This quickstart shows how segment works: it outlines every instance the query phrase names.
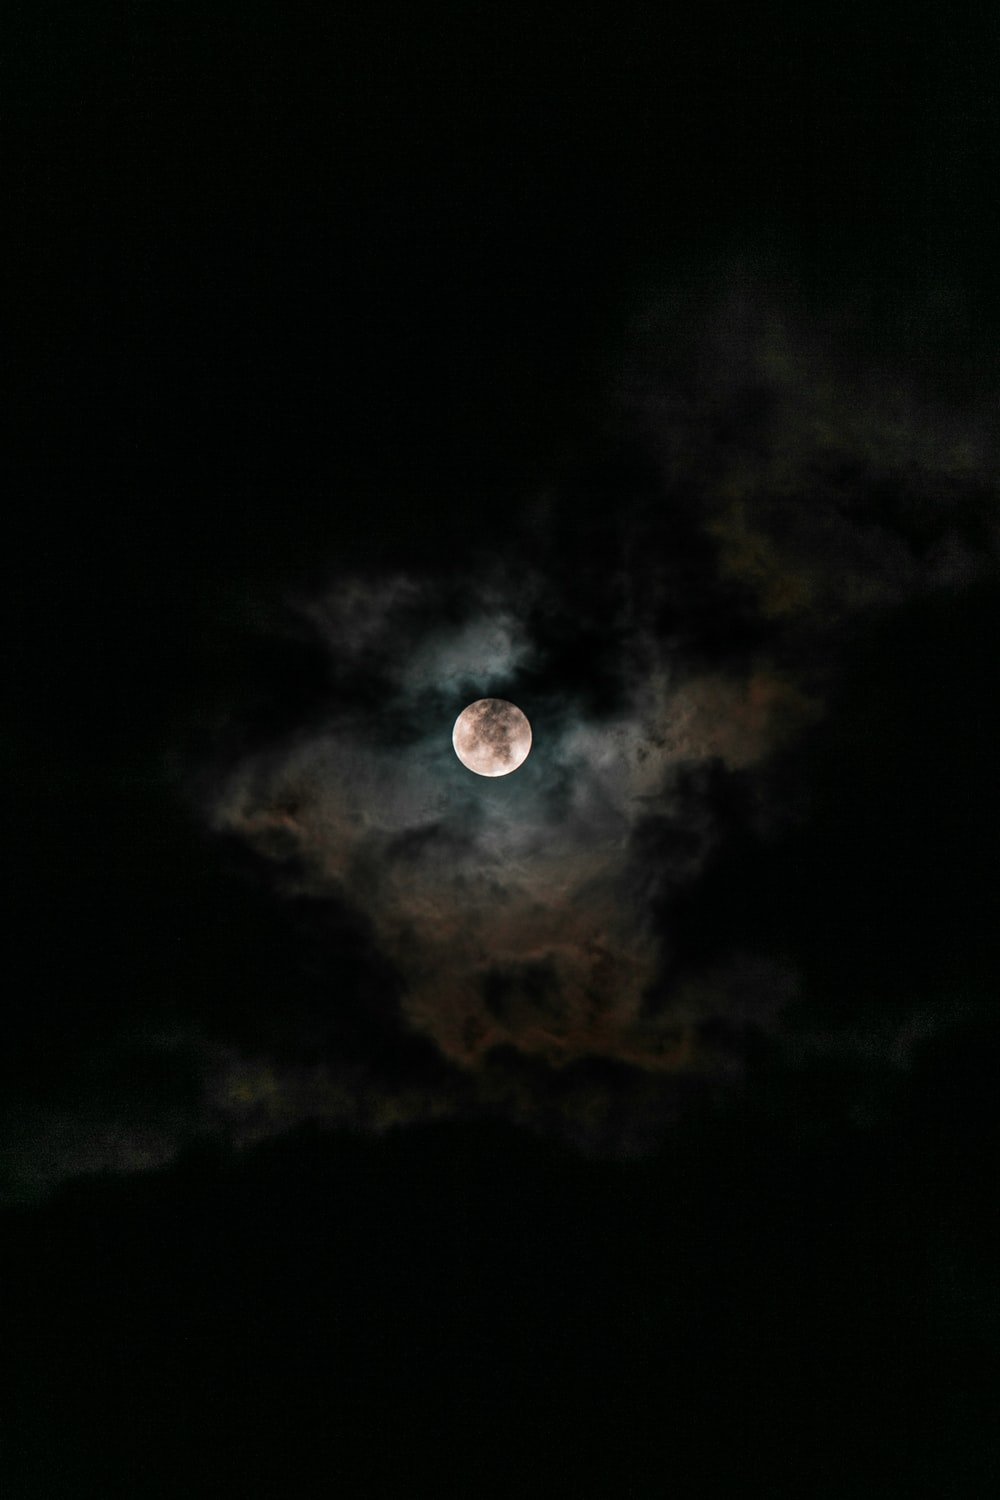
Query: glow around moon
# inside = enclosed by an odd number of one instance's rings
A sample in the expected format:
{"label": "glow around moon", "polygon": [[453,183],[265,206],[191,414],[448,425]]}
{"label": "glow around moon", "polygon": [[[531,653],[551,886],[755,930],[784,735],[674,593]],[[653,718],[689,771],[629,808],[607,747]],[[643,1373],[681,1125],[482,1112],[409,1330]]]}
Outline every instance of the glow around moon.
{"label": "glow around moon", "polygon": [[532,745],[532,732],[528,719],[520,709],[508,701],[494,698],[485,698],[472,703],[463,710],[454,724],[452,739],[456,755],[468,769],[481,776],[496,777],[506,775],[517,769],[526,759]]}

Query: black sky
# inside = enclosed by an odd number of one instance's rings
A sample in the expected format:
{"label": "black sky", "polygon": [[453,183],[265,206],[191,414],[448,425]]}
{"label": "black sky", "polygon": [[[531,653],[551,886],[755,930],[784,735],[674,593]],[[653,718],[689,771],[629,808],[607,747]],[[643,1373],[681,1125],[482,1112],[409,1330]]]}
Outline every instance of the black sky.
{"label": "black sky", "polygon": [[[8,342],[5,375],[7,975],[1,1091],[5,1495],[367,1494],[985,1496],[996,1486],[998,953],[996,913],[998,216],[997,23],[987,7],[911,7],[905,27],[867,9],[578,6],[571,17],[527,7],[23,5],[4,16]],[[488,694],[513,698],[533,721],[533,755],[511,779],[474,786],[449,747],[455,713]]]}

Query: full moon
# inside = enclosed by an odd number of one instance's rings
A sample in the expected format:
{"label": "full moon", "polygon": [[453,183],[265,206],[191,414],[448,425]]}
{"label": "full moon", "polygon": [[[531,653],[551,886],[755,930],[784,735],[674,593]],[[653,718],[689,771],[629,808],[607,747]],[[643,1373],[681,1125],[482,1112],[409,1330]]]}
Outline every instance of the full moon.
{"label": "full moon", "polygon": [[532,734],[528,719],[520,709],[508,701],[494,698],[485,698],[472,703],[464,709],[455,722],[452,738],[456,755],[468,769],[481,776],[496,777],[506,775],[515,770],[524,762],[531,748]]}

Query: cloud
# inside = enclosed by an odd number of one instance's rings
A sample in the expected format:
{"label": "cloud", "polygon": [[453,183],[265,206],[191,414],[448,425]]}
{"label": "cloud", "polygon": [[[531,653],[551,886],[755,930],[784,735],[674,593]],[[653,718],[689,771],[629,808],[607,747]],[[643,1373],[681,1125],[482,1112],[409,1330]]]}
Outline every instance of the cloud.
{"label": "cloud", "polygon": [[[570,1119],[561,1106],[597,1067],[620,1100],[578,1128],[593,1143],[598,1115],[624,1136],[674,1111],[679,1090],[739,1074],[743,1042],[754,1029],[776,1030],[800,983],[788,959],[727,937],[727,911],[718,912],[716,951],[695,958],[677,923],[733,840],[765,835],[795,815],[774,778],[787,749],[822,726],[845,629],[916,596],[962,583],[984,567],[996,539],[980,502],[995,458],[973,414],[932,408],[898,377],[857,363],[770,295],[741,286],[713,298],[666,297],[654,302],[632,331],[616,398],[659,471],[654,486],[631,461],[607,462],[580,482],[615,499],[581,505],[571,489],[529,506],[508,556],[445,562],[438,573],[336,574],[320,597],[298,602],[326,645],[338,691],[322,721],[244,757],[220,775],[209,813],[214,828],[246,839],[279,869],[281,888],[357,907],[398,979],[398,1029],[431,1044],[452,1083],[406,1106],[384,1103],[384,1117],[480,1103],[531,1121]],[[534,751],[519,772],[490,784],[468,774],[451,753],[450,726],[468,700],[495,693],[514,699],[533,721]],[[302,1097],[302,1081],[276,1092]]]}
{"label": "cloud", "polygon": [[766,620],[834,624],[931,590],[965,584],[978,575],[1000,539],[992,495],[999,466],[994,424],[989,418],[989,397],[950,403],[934,390],[933,373],[902,370],[871,347],[851,348],[852,309],[842,308],[825,323],[805,315],[793,297],[735,275],[726,288],[668,293],[650,300],[632,325],[618,376],[618,399],[651,444],[666,486],[695,488],[706,531],[717,545],[719,577],[747,585]]}
{"label": "cloud", "polygon": [[[293,644],[310,658],[289,700],[274,662],[242,727],[238,702],[215,750],[192,766],[187,790],[213,834],[249,847],[278,907],[307,906],[331,937],[310,956],[309,1000],[295,999],[294,953],[266,969],[244,1010],[179,1024],[176,1043],[195,1059],[201,1093],[185,1115],[151,1127],[92,1120],[87,1162],[108,1135],[107,1162],[158,1159],[199,1129],[252,1141],[309,1117],[377,1131],[418,1119],[486,1111],[564,1135],[594,1150],[646,1149],[687,1101],[739,1079],[749,1041],[764,1034],[779,1041],[803,990],[794,937],[779,916],[796,908],[795,867],[771,878],[779,914],[748,927],[742,908],[761,912],[755,870],[780,866],[775,844],[798,819],[808,841],[809,757],[795,761],[796,746],[824,743],[848,645],[904,604],[962,588],[996,563],[995,452],[982,411],[931,402],[912,380],[851,351],[788,300],[739,280],[727,290],[653,298],[626,336],[609,400],[615,420],[545,492],[512,500],[505,548],[485,556],[475,539],[447,538],[417,566],[331,566],[326,586],[291,598]],[[472,776],[453,755],[450,729],[467,702],[496,694],[518,703],[533,725],[533,751],[517,773],[493,780]],[[54,1123],[46,1152],[76,1161]]]}
{"label": "cloud", "polygon": [[[617,712],[594,718],[569,677],[559,693],[536,699],[530,676],[546,669],[547,623],[526,610],[513,628],[515,601],[484,585],[467,619],[456,621],[450,644],[430,608],[422,632],[411,613],[407,638],[385,652],[372,704],[344,706],[322,728],[243,759],[221,783],[210,814],[217,830],[244,837],[281,869],[284,889],[358,905],[400,979],[399,1025],[427,1039],[485,1100],[497,1058],[518,1057],[557,1073],[595,1059],[666,1079],[679,1073],[710,1076],[735,1064],[697,1033],[712,1008],[708,993],[726,1010],[725,986],[717,975],[700,989],[657,990],[667,940],[653,907],[666,884],[690,884],[724,836],[710,779],[693,773],[712,765],[720,776],[757,764],[817,709],[781,675],[757,666],[749,676],[689,673],[669,649],[643,639],[643,671],[625,654]],[[470,695],[495,691],[500,680],[534,720],[534,750],[521,770],[492,784],[471,776],[453,756],[450,725]],[[370,602],[354,578],[313,611],[324,621],[336,617],[340,596],[351,599],[352,642],[377,640],[382,626],[365,619],[366,606],[383,622],[387,597],[411,603],[420,593],[419,580],[372,589]],[[760,1016],[768,1019],[789,984],[769,973],[761,983]],[[546,598],[550,616],[553,591],[536,578],[519,598]],[[482,677],[470,676],[475,643],[481,643]],[[492,592],[492,616],[477,602]]]}

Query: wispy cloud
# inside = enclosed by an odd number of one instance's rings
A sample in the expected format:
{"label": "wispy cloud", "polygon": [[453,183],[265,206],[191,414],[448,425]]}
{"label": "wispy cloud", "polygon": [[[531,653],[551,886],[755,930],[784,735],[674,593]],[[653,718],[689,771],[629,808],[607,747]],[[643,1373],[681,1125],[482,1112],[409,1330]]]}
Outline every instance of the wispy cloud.
{"label": "wispy cloud", "polygon": [[[510,497],[510,542],[503,555],[443,554],[431,566],[331,567],[327,586],[290,603],[323,666],[299,723],[277,714],[266,732],[222,734],[218,754],[192,767],[191,793],[210,827],[250,845],[279,902],[311,901],[336,926],[348,912],[364,935],[359,963],[327,981],[321,964],[313,980],[331,1013],[372,1011],[372,1045],[341,1051],[336,1039],[276,1050],[253,1018],[283,1016],[287,995],[273,972],[232,1037],[193,1022],[174,1040],[201,1092],[153,1119],[87,1118],[74,1148],[70,1116],[38,1117],[30,1131],[37,1174],[160,1160],[199,1129],[250,1141],[309,1117],[376,1129],[443,1114],[483,1109],[611,1149],[648,1145],[688,1095],[738,1076],[748,1034],[765,1029],[777,1037],[800,985],[790,943],[778,951],[729,919],[740,893],[710,880],[733,846],[786,827],[803,809],[778,772],[803,735],[822,736],[845,643],[903,602],[963,586],[996,563],[996,444],[981,406],[950,408],[921,394],[918,381],[838,345],[835,328],[808,322],[793,303],[741,281],[721,292],[653,298],[626,337],[610,401],[629,441],[536,496]],[[451,725],[468,701],[493,694],[515,700],[532,721],[533,751],[517,773],[493,780],[472,776],[452,753]]]}
{"label": "wispy cloud", "polygon": [[[719,793],[728,777],[755,818],[766,820],[772,760],[823,717],[844,623],[975,575],[992,551],[995,528],[981,502],[994,457],[979,417],[930,408],[904,380],[858,364],[773,297],[741,288],[709,299],[661,298],[633,330],[617,396],[661,468],[658,498],[623,489],[618,504],[583,519],[590,564],[603,536],[606,562],[589,596],[567,553],[574,497],[528,508],[538,548],[510,564],[465,566],[458,575],[335,576],[323,596],[304,603],[346,688],[324,727],[247,757],[224,776],[210,814],[216,828],[243,835],[281,867],[286,889],[328,894],[362,909],[400,980],[400,1030],[427,1038],[476,1098],[497,1098],[498,1077],[521,1067],[518,1110],[529,1112],[525,1079],[535,1078],[540,1112],[555,1075],[603,1061],[671,1089],[680,1077],[709,1079],[739,1067],[739,1038],[751,1026],[772,1026],[796,990],[795,974],[772,956],[720,950],[713,963],[677,968],[669,914],[672,897],[693,890],[731,833],[733,798]],[[515,699],[534,723],[534,752],[517,774],[488,785],[459,766],[449,744],[453,719],[469,699],[498,692]]]}

